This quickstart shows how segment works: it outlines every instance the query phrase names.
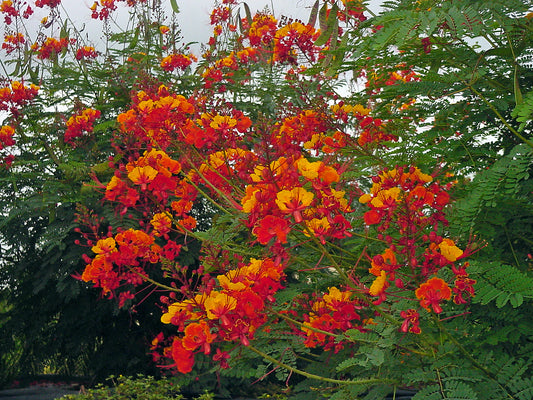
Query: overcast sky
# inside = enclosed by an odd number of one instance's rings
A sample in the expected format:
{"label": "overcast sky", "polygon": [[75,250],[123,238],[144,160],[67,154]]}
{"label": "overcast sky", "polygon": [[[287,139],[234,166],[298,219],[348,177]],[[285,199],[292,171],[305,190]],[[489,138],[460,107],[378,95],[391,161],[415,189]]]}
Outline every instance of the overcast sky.
{"label": "overcast sky", "polygon": [[[210,14],[214,4],[214,0],[176,0],[180,10],[177,19],[183,34],[185,43],[194,42],[198,42],[203,43],[207,42],[212,33],[212,29],[209,24]],[[259,10],[263,10],[265,6],[274,11],[274,16],[279,19],[281,16],[285,16],[304,21],[308,20],[311,8],[316,0],[245,0],[253,13]],[[94,0],[63,0],[62,4],[69,15],[75,21],[88,26],[94,26],[97,21],[91,20],[91,12],[89,8],[93,4]],[[118,20],[124,22],[127,17],[127,11],[123,5],[119,10],[119,15]],[[171,13],[170,0],[163,0],[163,4],[167,8],[169,13]],[[370,0],[371,8],[376,9],[376,4],[383,0]],[[243,10],[240,15],[245,15]],[[116,3],[119,5],[123,3]]]}
{"label": "overcast sky", "polygon": [[[209,17],[213,4],[213,0],[177,0],[180,8],[180,13],[177,17],[184,36],[186,40],[205,42],[209,37],[211,33],[209,26]],[[273,7],[275,17],[279,18],[283,15],[296,19],[307,20],[309,16],[310,8],[313,4],[315,0],[247,0],[246,2],[251,10],[252,14],[259,10],[263,10],[267,5],[271,11]],[[241,11],[241,15],[244,16],[244,11]]]}

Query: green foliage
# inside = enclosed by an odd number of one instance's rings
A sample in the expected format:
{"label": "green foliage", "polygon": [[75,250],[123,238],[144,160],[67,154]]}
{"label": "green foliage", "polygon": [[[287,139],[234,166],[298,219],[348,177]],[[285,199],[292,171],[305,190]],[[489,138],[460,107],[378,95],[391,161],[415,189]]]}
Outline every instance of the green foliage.
{"label": "green foliage", "polygon": [[472,264],[472,274],[477,281],[475,286],[476,292],[474,302],[484,305],[494,300],[497,307],[501,308],[509,302],[515,308],[521,306],[525,299],[533,299],[533,279],[525,273],[512,266],[501,264],[497,262],[478,261]]}
{"label": "green foliage", "polygon": [[520,125],[518,130],[523,132],[527,125],[527,123],[533,119],[533,92],[528,92],[524,98],[523,98],[521,103],[518,103],[512,113],[512,115]]}
{"label": "green foliage", "polygon": [[[149,22],[146,15],[137,13],[131,16],[129,29],[115,36],[105,35],[108,54],[100,60],[85,62],[74,59],[69,52],[64,52],[52,60],[39,60],[29,53],[5,64],[14,63],[22,78],[27,71],[30,80],[41,87],[38,97],[29,105],[18,110],[22,116],[17,122],[17,144],[13,147],[16,158],[11,169],[1,168],[0,176],[0,302],[7,305],[0,310],[0,386],[7,384],[16,376],[40,374],[44,372],[88,376],[98,381],[111,374],[159,374],[146,351],[146,346],[161,329],[148,316],[159,310],[152,301],[146,301],[132,311],[118,310],[114,302],[102,302],[90,286],[75,279],[86,267],[81,255],[89,250],[74,243],[82,237],[76,232],[76,204],[99,210],[100,193],[90,176],[93,172],[104,183],[109,177],[108,158],[113,152],[111,140],[117,129],[116,117],[130,101],[130,91],[142,81],[148,80],[147,69],[152,67],[153,58],[160,56],[162,43],[154,44],[159,35],[158,27]],[[92,133],[78,139],[74,146],[64,141],[65,123],[71,115],[87,106],[102,112]],[[61,33],[63,37],[80,34],[70,20],[62,21]],[[128,56],[137,51],[145,51],[147,64],[127,62]],[[176,28],[166,36],[168,46],[175,48],[180,35]],[[122,217],[107,207],[101,212],[111,220],[117,221]],[[184,93],[188,86],[187,80],[169,76],[169,80],[179,79]],[[187,257],[197,260],[197,249],[192,246]],[[2,114],[3,124],[13,124],[12,118]],[[136,226],[135,220],[122,218]],[[137,25],[147,27],[142,31]]]}
{"label": "green foliage", "polygon": [[[179,400],[184,398],[180,391],[180,387],[168,379],[155,379],[155,377],[138,375],[134,378],[121,375],[117,377],[112,376],[107,379],[111,384],[110,388],[100,384],[95,388],[86,390],[82,393],[75,395],[66,395],[61,398],[65,400],[148,400],[171,400],[169,399]],[[194,400],[213,400],[214,396],[207,392],[194,397]]]}
{"label": "green foliage", "polygon": [[434,385],[428,386],[417,392],[413,398],[415,400],[420,400],[424,399],[431,400],[461,400],[459,399],[468,400],[477,400],[478,398],[476,394],[468,384],[456,381],[447,381],[440,385]]}
{"label": "green foliage", "polygon": [[508,203],[510,199],[526,199],[528,195],[521,190],[523,182],[529,178],[531,165],[533,161],[533,151],[526,144],[516,146],[507,154],[494,163],[489,169],[476,175],[473,181],[468,187],[468,194],[455,203],[453,216],[456,223],[457,234],[463,235],[479,225],[482,213],[489,208],[501,207],[502,203]]}
{"label": "green foliage", "polygon": [[[407,304],[426,312],[410,299],[403,299],[389,310],[390,320],[376,312],[375,321],[363,332],[355,329],[344,332],[348,347],[334,352],[309,348],[279,320],[295,300],[325,290],[338,282],[336,272],[328,272],[335,261],[346,267],[355,285],[369,284],[367,253],[385,244],[381,238],[372,242],[360,217],[353,217],[353,237],[319,250],[308,242],[295,256],[286,272],[291,286],[279,292],[267,330],[254,332],[257,347],[269,357],[264,363],[247,348],[232,347],[231,370],[216,371],[202,354],[197,356],[198,383],[191,377],[182,378],[183,384],[216,387],[219,375],[226,380],[219,392],[236,392],[225,388],[258,379],[267,385],[277,381],[292,387],[291,398],[380,399],[403,388],[420,388],[414,399],[530,399],[533,395],[531,347],[533,283],[530,254],[533,234],[533,189],[530,121],[533,114],[533,73],[531,67],[531,21],[522,16],[532,7],[531,1],[508,0],[447,2],[398,0],[385,2],[382,14],[345,28],[338,17],[339,6],[317,1],[311,10],[309,21],[322,29],[314,45],[330,45],[324,56],[300,83],[286,83],[283,68],[261,60],[246,71],[232,71],[233,87],[220,96],[220,102],[230,101],[261,127],[270,116],[291,114],[288,107],[330,106],[323,97],[341,84],[318,79],[312,73],[323,73],[328,79],[342,72],[354,73],[353,85],[361,75],[385,81],[399,70],[412,69],[416,78],[384,85],[372,83],[342,99],[348,104],[372,105],[373,116],[387,121],[386,130],[399,138],[372,153],[359,149],[343,155],[343,179],[369,187],[360,177],[384,166],[413,163],[438,172],[453,172],[457,179],[451,194],[459,200],[447,211],[451,224],[445,230],[460,241],[475,236],[473,243],[464,243],[465,253],[474,254],[469,271],[476,282],[473,303],[468,309],[454,305],[439,319],[424,313],[424,333],[419,336],[399,332],[398,310]],[[110,143],[117,131],[116,116],[130,105],[130,90],[157,86],[162,82],[186,96],[196,94],[203,65],[194,73],[167,73],[157,64],[165,48],[178,50],[178,31],[165,42],[156,23],[140,8],[133,12],[128,29],[107,36],[105,61],[79,64],[63,53],[49,64],[31,65],[26,57],[15,61],[17,70],[45,88],[42,97],[24,111],[27,118],[18,126],[17,160],[10,172],[0,171],[0,187],[2,263],[0,270],[0,369],[7,376],[49,369],[75,374],[88,372],[101,378],[111,372],[131,373],[152,368],[143,348],[161,327],[149,317],[160,314],[153,292],[129,314],[92,300],[95,293],[71,277],[83,270],[82,249],[72,245],[76,239],[75,204],[96,209],[110,227],[137,228],[142,216],[132,211],[125,216],[98,202],[103,187],[85,185],[93,171],[105,186],[112,172],[106,161],[115,152]],[[260,246],[248,247],[248,237],[240,228],[242,215],[215,208],[212,203],[198,203],[193,213],[200,226],[194,236],[209,249],[227,250],[248,257],[260,254]],[[165,380],[117,378],[113,388],[100,387],[70,399],[182,398],[177,388]],[[63,142],[64,120],[87,105],[103,113],[93,132],[72,148]],[[194,266],[198,261],[198,242],[189,242],[181,263]],[[227,48],[213,49],[212,57],[230,54],[232,43]],[[72,28],[65,22],[59,34],[66,38]],[[253,18],[248,5],[243,5],[249,26]],[[59,105],[65,112],[42,111]],[[169,2],[175,14],[179,11],[176,0]],[[206,271],[216,273],[218,267],[206,264]],[[304,372],[304,377],[294,377],[294,371]],[[298,242],[308,241],[301,232]]]}

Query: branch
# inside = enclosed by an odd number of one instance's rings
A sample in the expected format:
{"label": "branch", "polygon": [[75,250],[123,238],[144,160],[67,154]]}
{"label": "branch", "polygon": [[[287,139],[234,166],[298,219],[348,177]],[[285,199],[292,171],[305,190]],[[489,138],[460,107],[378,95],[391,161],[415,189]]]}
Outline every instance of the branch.
{"label": "branch", "polygon": [[342,380],[330,378],[325,377],[309,373],[290,366],[277,360],[274,358],[250,345],[248,345],[247,348],[256,353],[265,359],[275,364],[292,372],[306,377],[310,379],[313,379],[325,382],[333,383],[341,385],[365,385],[382,383],[389,384],[397,384],[398,382],[392,379],[385,379],[373,378],[353,380]]}

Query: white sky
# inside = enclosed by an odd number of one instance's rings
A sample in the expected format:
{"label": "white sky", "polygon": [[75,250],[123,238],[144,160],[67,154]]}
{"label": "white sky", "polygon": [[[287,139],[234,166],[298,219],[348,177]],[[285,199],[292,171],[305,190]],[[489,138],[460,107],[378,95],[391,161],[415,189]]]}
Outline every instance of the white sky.
{"label": "white sky", "polygon": [[[209,25],[209,18],[213,4],[213,0],[177,0],[180,10],[178,17],[179,23],[186,41],[197,41],[204,42],[208,40],[211,33]],[[314,4],[314,0],[248,0],[246,1],[253,15],[257,11],[262,10],[267,6],[272,10],[273,8],[275,17],[279,18],[283,15],[305,21],[309,19],[310,7]],[[244,9],[241,7],[241,16],[245,16]]]}
{"label": "white sky", "polygon": [[[198,42],[203,43],[207,42],[212,33],[212,28],[209,24],[210,14],[214,4],[214,0],[176,0],[180,10],[177,18],[185,43],[192,42]],[[259,10],[263,10],[265,6],[274,11],[274,16],[279,19],[282,15],[306,22],[309,18],[310,10],[316,0],[245,0],[253,13]],[[92,20],[89,7],[93,4],[94,0],[63,0],[62,3],[69,16],[74,20],[80,24],[80,28],[84,23],[88,27],[92,27],[99,24],[99,21]],[[123,21],[128,16],[123,7],[118,7],[122,18],[119,17],[119,21]],[[377,10],[377,5],[383,0],[370,0],[370,6],[373,10]],[[162,0],[164,5],[168,11],[170,16],[171,11],[170,0]],[[241,5],[241,17],[245,15],[243,7]],[[88,31],[95,32],[93,28]],[[123,3],[116,3],[119,5]]]}

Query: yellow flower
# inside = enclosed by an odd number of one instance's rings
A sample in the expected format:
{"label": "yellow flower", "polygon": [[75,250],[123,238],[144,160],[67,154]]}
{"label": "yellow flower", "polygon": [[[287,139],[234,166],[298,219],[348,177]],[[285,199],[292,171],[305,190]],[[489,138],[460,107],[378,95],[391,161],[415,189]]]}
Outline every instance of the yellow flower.
{"label": "yellow flower", "polygon": [[372,196],[369,194],[363,194],[363,195],[359,197],[359,202],[363,204],[365,204],[371,201],[372,200]]}
{"label": "yellow flower", "polygon": [[153,227],[153,233],[157,236],[161,236],[169,232],[172,224],[171,219],[166,213],[162,212],[163,213],[158,213],[154,215],[150,223]]}
{"label": "yellow flower", "polygon": [[374,207],[379,208],[384,207],[384,203],[387,201],[391,200],[391,199],[397,202],[400,196],[401,190],[401,189],[397,187],[396,187],[391,188],[386,190],[382,190],[378,192],[376,197],[374,197],[371,201],[371,203]]}
{"label": "yellow flower", "polygon": [[385,271],[381,271],[379,276],[374,280],[369,290],[369,294],[375,296],[376,296],[382,293],[387,287],[387,276]]}
{"label": "yellow flower", "polygon": [[94,253],[99,254],[111,253],[116,251],[116,243],[114,239],[114,238],[109,237],[107,238],[98,240],[97,244],[90,249],[94,252]]}
{"label": "yellow flower", "polygon": [[145,166],[141,167],[135,167],[128,173],[128,177],[133,183],[138,184],[145,184],[149,182],[153,181],[158,173],[159,172],[150,166]]}
{"label": "yellow flower", "polygon": [[234,309],[237,304],[237,300],[227,294],[215,291],[212,291],[204,301],[204,305],[208,319],[217,319],[219,318],[229,311]]}
{"label": "yellow flower", "polygon": [[286,211],[290,212],[296,210],[300,210],[309,206],[314,198],[314,194],[305,190],[304,188],[300,187],[296,187],[291,190],[283,190],[277,193],[276,203],[281,211]]}
{"label": "yellow flower", "polygon": [[457,260],[463,253],[463,251],[455,245],[454,241],[450,239],[443,239],[441,243],[439,244],[439,248],[441,253],[448,261],[453,262]]}
{"label": "yellow flower", "polygon": [[235,283],[231,281],[230,277],[228,277],[228,273],[224,275],[218,275],[217,278],[221,287],[226,290],[237,291],[242,291],[246,289],[247,287],[243,282],[239,282]]}
{"label": "yellow flower", "polygon": [[181,312],[186,312],[188,319],[198,319],[198,313],[194,313],[187,311],[194,305],[193,300],[189,299],[181,302],[175,302],[169,306],[168,311],[161,316],[161,322],[166,324],[170,324],[173,317],[177,314]]}
{"label": "yellow flower", "polygon": [[348,301],[351,295],[350,292],[344,291],[346,292],[341,292],[338,288],[334,287],[329,287],[331,288],[328,288],[329,293],[325,294],[324,293],[323,299],[326,304],[332,309],[335,309],[335,303]]}
{"label": "yellow flower", "polygon": [[315,179],[319,176],[319,170],[323,163],[319,161],[315,162],[310,162],[306,159],[302,157],[296,163],[298,169],[301,174],[306,178],[310,180]]}
{"label": "yellow flower", "polygon": [[260,190],[260,189],[250,185],[248,185],[245,190],[246,190],[246,194],[241,200],[242,208],[243,212],[248,213],[252,212],[252,211],[257,203],[256,193],[261,191]]}
{"label": "yellow flower", "polygon": [[236,120],[229,116],[225,116],[218,115],[214,116],[209,126],[215,129],[228,128],[232,128],[236,126],[237,122]]}
{"label": "yellow flower", "polygon": [[[306,224],[309,229],[312,233],[316,235],[318,232],[318,234],[326,232],[330,227],[330,223],[328,221],[327,217],[324,217],[320,219],[314,218],[311,220],[306,222]],[[308,235],[306,231],[306,236]]]}

